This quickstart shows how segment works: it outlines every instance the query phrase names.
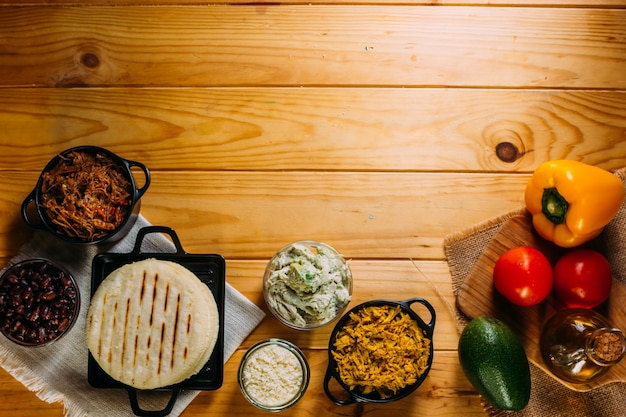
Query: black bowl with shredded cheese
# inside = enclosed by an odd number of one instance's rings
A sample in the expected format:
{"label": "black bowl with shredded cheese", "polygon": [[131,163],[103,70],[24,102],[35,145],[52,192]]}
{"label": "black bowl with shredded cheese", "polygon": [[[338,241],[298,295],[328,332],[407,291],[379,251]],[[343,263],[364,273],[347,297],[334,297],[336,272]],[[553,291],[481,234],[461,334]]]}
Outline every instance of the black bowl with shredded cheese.
{"label": "black bowl with shredded cheese", "polygon": [[[329,359],[324,381],[324,390],[328,397],[338,405],[346,405],[359,402],[370,403],[385,403],[395,401],[405,397],[414,391],[423,383],[429,372],[432,364],[434,351],[432,343],[436,314],[432,305],[422,298],[414,298],[404,301],[374,300],[363,303],[351,309],[339,320],[331,334],[328,347]],[[428,310],[431,318],[427,324],[412,307],[413,304],[420,304]],[[330,383],[334,379],[343,390],[331,389]]]}
{"label": "black bowl with shredded cheese", "polygon": [[249,349],[241,360],[238,373],[238,381],[242,394],[253,406],[266,411],[281,411],[293,406],[302,398],[309,384],[310,372],[309,365],[302,351],[292,343],[281,339],[272,338],[258,342]]}

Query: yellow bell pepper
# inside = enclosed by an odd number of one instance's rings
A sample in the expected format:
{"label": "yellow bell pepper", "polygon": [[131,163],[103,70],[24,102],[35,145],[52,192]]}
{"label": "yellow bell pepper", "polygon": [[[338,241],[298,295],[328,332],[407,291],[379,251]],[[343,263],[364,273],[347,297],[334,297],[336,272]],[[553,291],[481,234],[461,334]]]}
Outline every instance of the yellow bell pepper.
{"label": "yellow bell pepper", "polygon": [[598,236],[604,228],[619,211],[625,195],[624,185],[618,177],[601,168],[570,160],[556,160],[543,163],[535,171],[528,183],[525,192],[525,203],[528,211],[532,216],[533,226],[540,236],[562,247],[568,248],[578,246]]}

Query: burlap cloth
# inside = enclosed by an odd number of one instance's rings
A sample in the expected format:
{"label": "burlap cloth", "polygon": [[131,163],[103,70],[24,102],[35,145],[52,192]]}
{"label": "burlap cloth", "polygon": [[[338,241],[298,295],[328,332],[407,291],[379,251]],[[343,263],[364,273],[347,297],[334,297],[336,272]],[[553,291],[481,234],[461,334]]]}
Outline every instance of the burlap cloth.
{"label": "burlap cloth", "polygon": [[[122,389],[97,389],[90,386],[87,380],[88,353],[84,334],[85,318],[90,299],[91,263],[97,252],[120,253],[130,253],[134,247],[138,229],[151,225],[140,215],[129,234],[114,245],[77,247],[63,242],[47,233],[37,232],[32,240],[23,246],[9,264],[13,264],[21,260],[39,257],[50,259],[66,267],[77,280],[81,295],[81,307],[80,314],[72,330],[64,337],[48,346],[40,348],[24,348],[16,345],[0,336],[0,364],[5,370],[46,402],[62,402],[67,417],[133,417],[127,392]],[[264,312],[227,283],[225,291],[224,354],[225,362],[263,318]],[[150,233],[144,239],[141,249],[142,253],[176,252],[171,240],[158,233]],[[169,392],[147,396],[139,395],[140,404],[143,410],[162,410],[170,396]],[[200,391],[181,391],[173,410],[168,416],[175,417],[179,416]]]}
{"label": "burlap cloth", "polygon": [[[573,391],[556,381],[535,365],[531,364],[531,376],[532,384],[530,401],[527,407],[519,412],[506,412],[496,410],[484,403],[486,412],[489,416],[514,415],[533,417],[588,417],[607,417],[626,416],[626,383],[612,383],[585,393]],[[469,229],[447,236],[444,243],[445,252],[452,278],[455,294],[482,252],[507,219],[514,215],[524,213],[523,208],[477,225]],[[617,215],[605,229],[600,239],[604,241],[607,256],[616,279],[626,283],[626,211],[625,202]],[[457,324],[461,330],[469,320],[460,312],[457,316]],[[626,167],[615,173],[622,181],[626,182]]]}

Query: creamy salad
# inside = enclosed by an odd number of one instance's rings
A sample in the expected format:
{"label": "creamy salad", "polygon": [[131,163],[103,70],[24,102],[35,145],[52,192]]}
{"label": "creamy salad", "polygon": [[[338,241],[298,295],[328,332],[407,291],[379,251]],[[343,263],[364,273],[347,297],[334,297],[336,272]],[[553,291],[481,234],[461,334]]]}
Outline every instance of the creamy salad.
{"label": "creamy salad", "polygon": [[267,304],[287,322],[297,327],[304,327],[310,324],[321,325],[334,319],[338,311],[346,306],[351,301],[351,272],[343,257],[330,247],[320,243],[308,243],[296,242],[280,251],[270,262],[268,268],[270,272],[265,283],[265,295]]}

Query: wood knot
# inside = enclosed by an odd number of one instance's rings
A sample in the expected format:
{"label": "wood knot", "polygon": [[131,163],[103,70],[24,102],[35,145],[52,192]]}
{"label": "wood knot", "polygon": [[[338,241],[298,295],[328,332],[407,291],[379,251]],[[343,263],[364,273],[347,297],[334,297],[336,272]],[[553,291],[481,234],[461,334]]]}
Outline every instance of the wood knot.
{"label": "wood knot", "polygon": [[488,124],[484,129],[482,134],[485,144],[486,155],[490,165],[495,169],[509,169],[518,168],[525,164],[529,163],[528,158],[532,159],[532,154],[528,156],[527,149],[534,148],[534,135],[532,129],[526,122],[508,119],[501,119]]}
{"label": "wood knot", "polygon": [[92,69],[97,67],[101,64],[100,63],[98,56],[92,53],[87,52],[83,54],[80,59],[81,64],[88,68]]}
{"label": "wood knot", "polygon": [[495,151],[497,156],[501,161],[509,163],[513,162],[519,158],[521,154],[517,147],[513,143],[509,142],[501,142],[496,145]]}

